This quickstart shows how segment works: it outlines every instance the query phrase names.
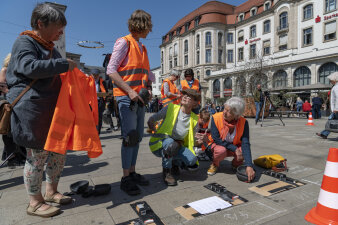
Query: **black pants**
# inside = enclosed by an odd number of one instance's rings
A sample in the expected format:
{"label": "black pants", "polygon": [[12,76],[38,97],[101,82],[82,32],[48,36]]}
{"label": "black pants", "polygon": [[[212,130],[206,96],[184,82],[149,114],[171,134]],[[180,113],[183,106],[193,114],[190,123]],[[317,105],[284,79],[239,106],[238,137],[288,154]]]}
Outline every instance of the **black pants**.
{"label": "black pants", "polygon": [[98,120],[99,119],[97,127],[97,128],[99,135],[101,130],[102,124],[102,120],[103,112],[105,108],[105,102],[104,100],[100,98],[98,101],[98,118],[99,116]]}
{"label": "black pants", "polygon": [[4,148],[2,156],[2,160],[5,160],[11,153],[15,153],[15,157],[10,160],[22,161],[25,161],[26,159],[26,148],[21,146],[19,146],[16,144],[14,142],[12,137],[7,135],[2,135],[3,142],[4,144]]}

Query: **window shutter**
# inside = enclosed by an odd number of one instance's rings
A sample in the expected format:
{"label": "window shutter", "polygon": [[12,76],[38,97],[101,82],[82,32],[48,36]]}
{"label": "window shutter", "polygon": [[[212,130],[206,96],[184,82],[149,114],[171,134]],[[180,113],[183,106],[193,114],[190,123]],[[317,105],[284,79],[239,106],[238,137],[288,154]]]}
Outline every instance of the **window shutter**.
{"label": "window shutter", "polygon": [[325,24],[325,34],[330,34],[336,32],[336,21],[328,23]]}

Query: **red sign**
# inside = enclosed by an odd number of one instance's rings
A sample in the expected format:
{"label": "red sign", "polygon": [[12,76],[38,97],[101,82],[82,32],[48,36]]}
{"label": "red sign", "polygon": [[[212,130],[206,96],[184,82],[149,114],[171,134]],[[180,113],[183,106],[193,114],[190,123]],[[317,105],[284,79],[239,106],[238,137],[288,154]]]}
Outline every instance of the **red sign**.
{"label": "red sign", "polygon": [[261,39],[262,38],[258,38],[250,40],[250,43],[257,42],[255,41],[260,41]]}
{"label": "red sign", "polygon": [[[334,13],[328,16],[324,16],[324,20],[328,20],[332,18],[338,17],[338,13]],[[318,18],[318,17],[317,16],[317,18]]]}
{"label": "red sign", "polygon": [[246,38],[245,43],[246,46],[248,44],[248,40]]}
{"label": "red sign", "polygon": [[316,24],[317,23],[321,22],[321,17],[318,15],[315,19]]}

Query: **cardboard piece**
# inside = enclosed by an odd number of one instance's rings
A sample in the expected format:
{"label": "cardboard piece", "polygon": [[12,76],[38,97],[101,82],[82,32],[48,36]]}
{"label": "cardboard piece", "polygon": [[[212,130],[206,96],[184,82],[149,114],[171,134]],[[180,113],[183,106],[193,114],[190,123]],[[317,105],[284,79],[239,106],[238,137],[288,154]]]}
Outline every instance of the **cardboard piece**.
{"label": "cardboard piece", "polygon": [[[218,197],[222,198],[223,200],[227,201],[234,206],[242,204],[249,201],[240,196],[229,191],[223,186],[216,183],[210,183],[210,184],[203,186],[206,188],[218,194]],[[187,220],[191,220],[203,215],[188,205],[178,207],[174,210],[179,213],[181,216]]]}
{"label": "cardboard piece", "polygon": [[292,183],[288,183],[283,181],[277,180],[275,181],[273,181],[259,185],[252,187],[251,187],[248,189],[259,194],[266,197],[275,194],[292,189],[296,188],[297,187],[302,186],[305,184],[300,182]]}

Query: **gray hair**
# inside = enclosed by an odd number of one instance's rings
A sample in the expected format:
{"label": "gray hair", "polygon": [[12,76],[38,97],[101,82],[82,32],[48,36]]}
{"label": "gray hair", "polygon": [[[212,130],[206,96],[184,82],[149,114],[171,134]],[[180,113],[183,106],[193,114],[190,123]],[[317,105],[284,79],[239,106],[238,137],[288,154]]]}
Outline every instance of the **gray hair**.
{"label": "gray hair", "polygon": [[329,80],[338,82],[338,72],[335,72],[333,73],[326,77],[329,79]]}
{"label": "gray hair", "polygon": [[65,17],[63,12],[55,7],[48,3],[39,3],[34,9],[32,13],[31,20],[31,26],[33,30],[37,30],[38,28],[38,23],[39,19],[45,26],[47,26],[51,23],[56,23],[65,26],[67,25],[67,21]]}
{"label": "gray hair", "polygon": [[170,71],[170,75],[179,76],[179,72],[177,70],[173,69]]}
{"label": "gray hair", "polygon": [[242,98],[238,97],[232,97],[225,102],[224,106],[226,106],[226,105],[230,107],[230,111],[234,114],[235,117],[239,117],[243,115],[245,108],[245,102]]}

